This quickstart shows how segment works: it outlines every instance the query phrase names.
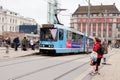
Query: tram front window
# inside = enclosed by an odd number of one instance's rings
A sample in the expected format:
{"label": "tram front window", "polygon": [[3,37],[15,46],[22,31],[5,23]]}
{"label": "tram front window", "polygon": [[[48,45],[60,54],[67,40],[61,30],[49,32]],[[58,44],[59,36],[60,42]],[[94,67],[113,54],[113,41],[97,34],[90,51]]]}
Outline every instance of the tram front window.
{"label": "tram front window", "polygon": [[57,39],[57,29],[50,29],[42,28],[40,32],[40,36],[42,41],[56,41]]}

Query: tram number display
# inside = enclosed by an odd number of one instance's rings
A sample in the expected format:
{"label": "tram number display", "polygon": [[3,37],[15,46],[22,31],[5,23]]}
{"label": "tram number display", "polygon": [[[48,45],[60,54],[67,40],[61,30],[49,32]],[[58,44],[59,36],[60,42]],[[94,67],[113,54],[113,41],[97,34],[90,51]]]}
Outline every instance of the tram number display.
{"label": "tram number display", "polygon": [[42,28],[54,28],[54,25],[52,24],[44,24],[43,23]]}

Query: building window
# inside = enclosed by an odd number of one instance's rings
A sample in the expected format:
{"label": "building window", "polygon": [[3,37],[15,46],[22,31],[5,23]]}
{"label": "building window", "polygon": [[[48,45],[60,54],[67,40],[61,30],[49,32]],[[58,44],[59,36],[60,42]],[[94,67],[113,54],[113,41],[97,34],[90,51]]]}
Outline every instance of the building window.
{"label": "building window", "polygon": [[12,19],[10,19],[10,23],[12,23]]}
{"label": "building window", "polygon": [[9,29],[11,32],[11,25]]}
{"label": "building window", "polygon": [[101,23],[98,23],[98,27],[101,27]]}
{"label": "building window", "polygon": [[14,30],[14,25],[13,27],[13,32]]}
{"label": "building window", "polygon": [[77,15],[80,17],[81,17],[81,15]]}
{"label": "building window", "polygon": [[96,36],[96,33],[93,33],[93,36]]}
{"label": "building window", "polygon": [[118,31],[120,32],[120,27],[118,27]]}
{"label": "building window", "polygon": [[82,32],[85,32],[87,30],[84,28],[83,27]]}
{"label": "building window", "polygon": [[101,35],[102,34],[98,33],[98,37],[101,37]]}
{"label": "building window", "polygon": [[4,22],[4,18],[2,18],[2,22]]}
{"label": "building window", "polygon": [[108,23],[110,24],[108,25],[112,27],[112,23]]}
{"label": "building window", "polygon": [[96,26],[96,23],[93,23],[93,26]]}
{"label": "building window", "polygon": [[2,31],[4,31],[4,26],[0,27],[2,28]]}
{"label": "building window", "polygon": [[75,23],[72,25],[75,27],[77,27],[77,24]]}
{"label": "building window", "polygon": [[106,37],[106,34],[104,32],[103,37]]}
{"label": "building window", "polygon": [[93,28],[93,32],[96,32],[96,28]]}
{"label": "building window", "polygon": [[118,34],[118,38],[120,38],[120,34]]}
{"label": "building window", "polygon": [[81,27],[81,23],[78,23],[78,26]]}
{"label": "building window", "polygon": [[110,32],[109,37],[112,37],[112,34]]}
{"label": "building window", "polygon": [[106,28],[103,28],[103,31],[106,32]]}
{"label": "building window", "polygon": [[86,26],[86,23],[83,23],[83,26]]}
{"label": "building window", "polygon": [[110,33],[112,30],[112,28],[109,28]]}
{"label": "building window", "polygon": [[16,25],[17,24],[17,20],[15,20]]}
{"label": "building window", "polygon": [[101,28],[98,28],[98,32],[101,33]]}

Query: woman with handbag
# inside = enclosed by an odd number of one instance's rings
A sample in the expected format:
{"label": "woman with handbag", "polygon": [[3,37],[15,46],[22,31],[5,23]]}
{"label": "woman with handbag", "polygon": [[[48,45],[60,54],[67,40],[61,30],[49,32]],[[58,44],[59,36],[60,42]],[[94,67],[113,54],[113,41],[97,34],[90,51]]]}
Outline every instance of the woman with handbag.
{"label": "woman with handbag", "polygon": [[98,51],[102,45],[101,44],[101,40],[99,38],[95,37],[94,42],[94,44],[93,51],[97,53],[97,58],[95,66],[95,71],[93,72],[100,74],[99,72],[99,68],[101,60],[102,56],[103,57]]}

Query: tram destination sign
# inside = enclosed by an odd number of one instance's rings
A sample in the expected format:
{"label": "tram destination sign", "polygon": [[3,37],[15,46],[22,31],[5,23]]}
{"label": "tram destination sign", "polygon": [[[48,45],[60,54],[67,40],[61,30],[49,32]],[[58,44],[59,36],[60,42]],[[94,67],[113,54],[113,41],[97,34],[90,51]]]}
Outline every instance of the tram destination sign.
{"label": "tram destination sign", "polygon": [[43,23],[42,28],[54,28],[54,25],[52,24],[44,24]]}

